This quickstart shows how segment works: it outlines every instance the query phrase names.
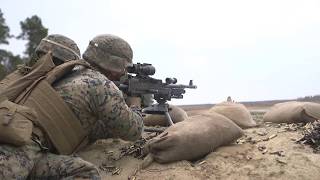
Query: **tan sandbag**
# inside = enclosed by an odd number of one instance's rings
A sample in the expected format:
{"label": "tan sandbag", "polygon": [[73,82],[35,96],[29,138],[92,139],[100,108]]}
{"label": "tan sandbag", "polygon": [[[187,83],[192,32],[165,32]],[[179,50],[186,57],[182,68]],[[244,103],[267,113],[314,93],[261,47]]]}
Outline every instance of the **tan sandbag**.
{"label": "tan sandbag", "polygon": [[242,104],[230,102],[225,102],[217,104],[210,109],[209,112],[215,112],[220,114],[223,115],[231,120],[235,123],[242,128],[248,128],[252,127],[257,126],[256,122],[253,119],[250,113],[246,107]]}
{"label": "tan sandbag", "polygon": [[147,151],[149,151],[154,160],[160,163],[165,163],[182,160],[194,160],[203,156],[211,152],[217,148],[221,146],[226,145],[231,143],[240,137],[243,133],[242,129],[230,120],[223,116],[219,114],[215,113],[209,114],[203,114],[190,117],[189,119],[171,126],[158,136],[151,140],[147,145]]}
{"label": "tan sandbag", "polygon": [[279,103],[272,106],[268,112],[264,115],[263,119],[265,122],[284,123],[294,123],[305,122],[305,123],[314,121],[320,119],[320,104],[316,103],[308,102],[303,102],[291,101],[289,102]]}
{"label": "tan sandbag", "polygon": [[[166,117],[164,116],[166,115],[148,114],[143,118],[144,125],[147,126],[168,126],[168,122]],[[175,123],[183,121],[187,119],[188,117],[187,113],[181,108],[173,105],[170,105],[171,111],[170,109],[169,113],[171,117],[173,122]]]}
{"label": "tan sandbag", "polygon": [[32,133],[33,123],[37,118],[37,114],[36,113],[33,109],[23,106],[14,103],[7,100],[0,102],[0,142],[2,143],[6,143],[17,146],[21,146],[26,144],[26,143],[30,142]]}

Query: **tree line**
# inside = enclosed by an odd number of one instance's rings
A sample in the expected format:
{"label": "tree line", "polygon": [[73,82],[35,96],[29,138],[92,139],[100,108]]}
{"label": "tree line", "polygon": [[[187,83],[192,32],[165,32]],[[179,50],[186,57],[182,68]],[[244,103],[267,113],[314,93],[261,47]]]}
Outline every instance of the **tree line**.
{"label": "tree line", "polygon": [[[48,35],[48,28],[44,27],[40,18],[36,15],[31,16],[20,22],[21,33],[18,35],[14,35],[10,33],[10,29],[6,22],[4,15],[0,8],[0,46],[1,44],[0,51],[0,80],[4,78],[8,74],[15,70],[18,65],[26,62],[33,57],[35,50],[41,39]],[[10,43],[10,39],[14,39],[12,38],[20,40],[26,40],[27,42],[25,46],[26,48],[22,55],[18,54],[14,54],[14,53],[1,47],[4,47]]]}
{"label": "tree line", "polygon": [[297,98],[298,101],[302,101],[313,102],[320,102],[320,95],[315,95],[311,96],[308,96]]}

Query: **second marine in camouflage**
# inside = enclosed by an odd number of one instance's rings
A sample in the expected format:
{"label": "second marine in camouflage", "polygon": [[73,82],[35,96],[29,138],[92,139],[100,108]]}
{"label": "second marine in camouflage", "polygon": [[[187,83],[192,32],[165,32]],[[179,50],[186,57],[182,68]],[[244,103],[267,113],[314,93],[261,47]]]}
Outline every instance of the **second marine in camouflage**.
{"label": "second marine in camouflage", "polygon": [[[104,71],[96,62],[114,58],[126,61],[131,61],[132,55],[132,51],[129,45],[123,39],[113,36],[103,35],[95,38],[94,40],[103,40],[98,43],[90,44],[85,54],[87,54],[86,58],[95,69],[88,69],[80,66],[71,73],[53,85],[55,89],[80,122],[81,126],[88,134],[89,144],[98,139],[114,137],[129,140],[135,140],[139,138],[143,130],[142,116],[134,110],[140,105],[133,105],[132,109],[126,105],[121,92],[111,81],[95,70],[98,70],[105,74],[112,74],[112,71]],[[50,152],[43,152],[36,142],[31,141],[27,145],[20,147],[16,147],[4,144],[0,144],[0,177],[8,179],[26,179],[27,177],[39,179],[74,179],[78,178],[91,179],[100,179],[99,173],[96,167],[92,164],[76,157],[62,155],[58,155],[51,153],[56,151],[49,139],[45,135],[39,139],[45,145],[51,145]],[[51,35],[40,43],[37,53],[42,56],[50,50],[64,49],[57,54],[53,50],[54,63],[67,61],[66,57],[59,56],[60,53],[67,53],[80,56],[79,50],[67,42],[74,42],[65,40],[69,38],[58,35]],[[109,53],[109,57],[104,55],[102,60],[100,52]]]}

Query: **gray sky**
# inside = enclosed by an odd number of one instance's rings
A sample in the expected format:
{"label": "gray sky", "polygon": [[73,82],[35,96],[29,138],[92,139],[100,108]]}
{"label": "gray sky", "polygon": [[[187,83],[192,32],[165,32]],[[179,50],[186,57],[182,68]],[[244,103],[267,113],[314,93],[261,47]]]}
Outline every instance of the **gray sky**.
{"label": "gray sky", "polygon": [[[163,0],[159,1],[141,0],[86,0],[30,0],[26,1],[10,0],[1,0],[1,8],[13,35],[18,35],[20,31],[20,21],[35,14],[41,17],[44,25],[49,28],[49,33],[56,33],[63,34],[75,40],[83,53],[90,39],[97,35],[107,33],[117,35],[127,40],[134,50],[134,62],[144,62],[153,64],[157,70],[155,78],[178,77],[178,82],[186,84],[192,78],[199,89],[193,90],[187,90],[184,100],[175,100],[174,104],[188,104],[215,103],[226,99],[230,95],[237,101],[261,100],[295,98],[310,95],[320,94],[320,82],[318,85],[320,73],[320,0],[270,0],[266,1],[258,0],[225,0],[221,1],[207,0],[190,1],[186,0]],[[4,47],[20,54],[24,49],[24,42],[12,40],[10,46]]]}

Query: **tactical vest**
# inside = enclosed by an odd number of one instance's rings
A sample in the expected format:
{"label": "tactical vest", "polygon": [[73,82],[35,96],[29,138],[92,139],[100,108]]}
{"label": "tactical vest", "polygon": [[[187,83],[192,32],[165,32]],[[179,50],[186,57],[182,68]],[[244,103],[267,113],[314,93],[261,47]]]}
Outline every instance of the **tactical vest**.
{"label": "tactical vest", "polygon": [[0,93],[4,91],[9,85],[12,82],[24,76],[23,75],[23,74],[19,72],[21,71],[17,70],[8,75],[2,80],[0,82]]}
{"label": "tactical vest", "polygon": [[53,62],[51,53],[49,53],[44,56],[34,65],[29,73],[25,75],[21,74],[18,70],[8,76],[0,82],[0,92],[1,96],[6,96],[9,100],[18,104],[27,106],[35,109],[38,115],[37,121],[33,123],[39,126],[49,139],[53,145],[60,154],[71,154],[86,142],[88,132],[83,129],[79,121],[72,111],[60,96],[54,89],[51,84],[58,80],[72,70],[77,65],[82,65],[86,67],[89,67],[88,63],[83,60],[76,60],[67,62],[56,67]]}

